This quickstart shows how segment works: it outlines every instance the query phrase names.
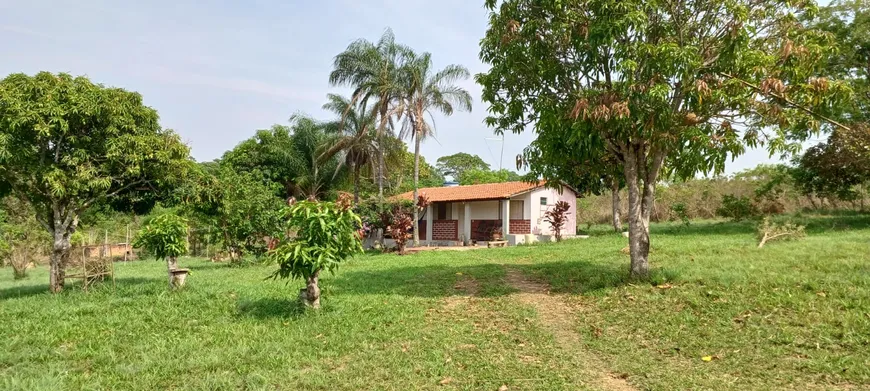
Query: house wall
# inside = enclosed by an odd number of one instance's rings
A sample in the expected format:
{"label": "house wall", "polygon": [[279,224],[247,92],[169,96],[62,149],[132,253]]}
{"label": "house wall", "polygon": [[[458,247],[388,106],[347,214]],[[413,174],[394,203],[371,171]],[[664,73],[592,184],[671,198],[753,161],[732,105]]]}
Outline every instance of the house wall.
{"label": "house wall", "polygon": [[471,220],[497,220],[501,218],[499,206],[501,204],[497,201],[475,201],[471,203]]}
{"label": "house wall", "polygon": [[[544,220],[545,212],[553,208],[558,201],[565,201],[569,203],[570,207],[567,222],[562,231],[562,235],[576,235],[576,217],[577,213],[576,208],[576,194],[569,188],[563,186],[561,195],[557,189],[544,188],[535,190],[527,194],[529,198],[527,202],[532,233],[540,235],[552,235],[552,231],[548,223]],[[541,205],[540,200],[543,196],[547,198],[547,206]]]}
{"label": "house wall", "polygon": [[518,201],[523,201],[524,206],[523,219],[527,220],[531,219],[530,205],[532,204],[532,200],[531,196],[533,192],[529,192],[518,196],[512,197],[511,200]]}

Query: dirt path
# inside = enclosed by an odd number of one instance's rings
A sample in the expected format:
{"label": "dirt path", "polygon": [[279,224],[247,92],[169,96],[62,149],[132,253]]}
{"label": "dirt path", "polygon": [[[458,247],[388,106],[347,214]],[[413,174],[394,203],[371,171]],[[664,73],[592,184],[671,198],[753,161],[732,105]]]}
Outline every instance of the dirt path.
{"label": "dirt path", "polygon": [[584,348],[579,335],[574,330],[574,314],[570,307],[566,305],[562,296],[549,294],[550,287],[546,284],[529,278],[516,269],[507,268],[505,277],[507,284],[520,291],[513,295],[521,303],[534,308],[543,327],[552,334],[560,345],[572,353],[586,364],[584,369],[591,373],[596,374],[597,378],[592,382],[602,390],[629,391],[637,390],[625,380],[618,377],[609,372],[602,361]]}
{"label": "dirt path", "polygon": [[477,296],[480,289],[478,281],[468,276],[464,276],[457,281],[457,282],[454,286],[455,294],[447,297],[444,303],[444,308],[447,310],[454,310],[458,306],[469,301],[473,297]]}

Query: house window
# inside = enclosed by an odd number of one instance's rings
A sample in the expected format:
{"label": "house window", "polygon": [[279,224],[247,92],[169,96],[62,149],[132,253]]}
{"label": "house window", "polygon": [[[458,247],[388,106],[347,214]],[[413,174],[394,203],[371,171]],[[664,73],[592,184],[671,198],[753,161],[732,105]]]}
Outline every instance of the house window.
{"label": "house window", "polygon": [[544,206],[548,205],[547,200],[548,202],[547,197],[541,197],[540,200],[540,205]]}
{"label": "house window", "polygon": [[510,200],[510,220],[520,220],[524,219],[524,200]]}

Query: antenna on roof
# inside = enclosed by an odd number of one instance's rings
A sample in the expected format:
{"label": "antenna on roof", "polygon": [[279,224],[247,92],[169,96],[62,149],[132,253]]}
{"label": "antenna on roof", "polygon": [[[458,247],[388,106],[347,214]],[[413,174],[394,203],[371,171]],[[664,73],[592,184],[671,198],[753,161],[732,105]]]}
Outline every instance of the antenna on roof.
{"label": "antenna on roof", "polygon": [[500,138],[485,138],[485,140],[498,141],[500,141],[502,145],[501,146],[501,152],[499,162],[499,170],[503,169],[503,165],[504,145],[505,145],[504,138],[504,133],[502,133],[502,137]]}

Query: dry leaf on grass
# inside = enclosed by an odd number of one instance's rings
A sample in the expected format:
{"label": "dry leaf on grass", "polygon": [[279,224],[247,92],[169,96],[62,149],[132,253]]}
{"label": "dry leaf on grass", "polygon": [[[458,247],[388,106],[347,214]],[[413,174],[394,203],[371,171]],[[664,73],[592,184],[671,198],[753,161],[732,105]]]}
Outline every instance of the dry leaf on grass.
{"label": "dry leaf on grass", "polygon": [[445,385],[449,384],[454,380],[450,377],[446,377],[439,381],[439,385]]}
{"label": "dry leaf on grass", "polygon": [[498,391],[508,391],[508,387],[507,385],[503,385],[498,388]]}

